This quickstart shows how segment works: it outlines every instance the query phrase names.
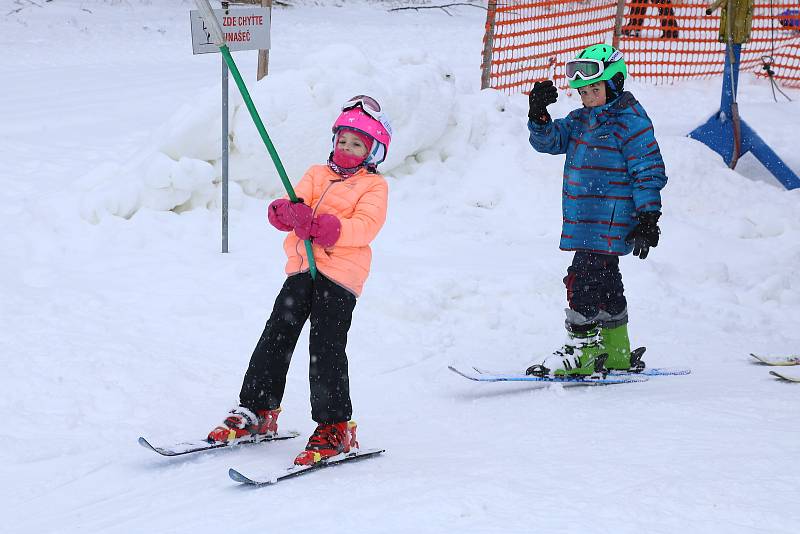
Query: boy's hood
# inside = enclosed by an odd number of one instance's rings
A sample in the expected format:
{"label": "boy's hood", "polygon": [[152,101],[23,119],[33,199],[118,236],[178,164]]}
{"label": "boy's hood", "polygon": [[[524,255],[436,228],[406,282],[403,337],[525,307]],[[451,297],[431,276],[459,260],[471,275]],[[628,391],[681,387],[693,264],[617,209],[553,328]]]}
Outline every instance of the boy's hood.
{"label": "boy's hood", "polygon": [[636,108],[638,101],[630,92],[624,91],[621,95],[612,101],[606,104],[592,108],[581,108],[590,125],[597,123],[604,123],[611,117],[618,117],[622,115],[633,114],[638,114]]}
{"label": "boy's hood", "polygon": [[637,99],[629,91],[624,91],[618,98],[607,104],[609,113],[617,115],[630,113],[637,114],[633,107],[639,104]]}

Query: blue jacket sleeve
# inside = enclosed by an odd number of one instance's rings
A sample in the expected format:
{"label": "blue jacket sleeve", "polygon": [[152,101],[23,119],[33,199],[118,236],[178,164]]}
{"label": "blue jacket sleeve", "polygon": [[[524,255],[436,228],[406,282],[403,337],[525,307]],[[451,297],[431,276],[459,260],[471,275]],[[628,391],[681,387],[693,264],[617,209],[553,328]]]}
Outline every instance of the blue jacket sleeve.
{"label": "blue jacket sleeve", "polygon": [[559,119],[540,125],[532,121],[528,121],[528,128],[530,133],[529,140],[531,145],[539,152],[554,154],[562,154],[566,153],[572,126],[572,120],[569,116],[563,119]]}
{"label": "blue jacket sleeve", "polygon": [[625,158],[628,172],[631,182],[636,212],[653,211],[661,211],[661,198],[660,191],[665,185],[667,181],[664,164],[659,147],[654,135],[653,124],[647,116],[643,114],[636,116],[627,116],[625,122],[628,127],[624,136],[620,138],[620,145],[622,153]]}

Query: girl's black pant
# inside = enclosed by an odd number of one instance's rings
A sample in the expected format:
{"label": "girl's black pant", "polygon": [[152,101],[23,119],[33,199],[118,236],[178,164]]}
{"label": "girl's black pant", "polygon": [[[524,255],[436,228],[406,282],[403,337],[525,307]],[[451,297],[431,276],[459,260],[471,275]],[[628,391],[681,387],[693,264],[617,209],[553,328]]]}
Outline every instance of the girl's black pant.
{"label": "girl's black pant", "polygon": [[356,300],[354,295],[318,272],[314,280],[308,272],[288,276],[277,297],[270,317],[252,355],[240,393],[240,404],[254,411],[279,407],[284,394],[287,373],[296,344],[305,322],[310,316],[309,372],[312,418],[316,423],[327,424],[349,420],[352,415],[346,349],[347,337]]}

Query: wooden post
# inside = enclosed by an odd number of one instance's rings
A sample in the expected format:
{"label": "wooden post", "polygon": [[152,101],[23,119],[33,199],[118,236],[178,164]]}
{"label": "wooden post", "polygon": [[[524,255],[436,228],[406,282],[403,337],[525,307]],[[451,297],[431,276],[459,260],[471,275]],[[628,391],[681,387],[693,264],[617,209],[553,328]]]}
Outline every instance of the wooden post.
{"label": "wooden post", "polygon": [[[268,74],[269,54],[269,50],[259,50],[258,53],[257,81],[260,80]],[[261,0],[261,6],[270,9],[270,23],[271,21],[272,0]]]}
{"label": "wooden post", "polygon": [[[257,81],[260,80],[268,74],[269,54],[269,50],[258,49]],[[273,4],[273,0],[229,0],[229,3],[243,5],[258,5],[269,9],[270,17],[270,24]]]}
{"label": "wooden post", "polygon": [[483,55],[482,60],[481,89],[489,88],[491,84],[491,76],[492,52],[495,28],[496,0],[489,0],[488,3],[486,23],[485,29]]}
{"label": "wooden post", "polygon": [[623,22],[625,6],[625,0],[618,0],[617,11],[616,11],[614,31],[612,39],[612,45],[615,49],[619,50],[619,40],[621,33]]}

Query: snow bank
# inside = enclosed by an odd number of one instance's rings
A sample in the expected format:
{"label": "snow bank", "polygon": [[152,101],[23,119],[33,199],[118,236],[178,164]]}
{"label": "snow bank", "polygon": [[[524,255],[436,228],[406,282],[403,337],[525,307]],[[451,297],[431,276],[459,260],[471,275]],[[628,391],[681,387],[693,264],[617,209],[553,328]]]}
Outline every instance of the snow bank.
{"label": "snow bank", "polygon": [[[295,183],[309,165],[325,161],[331,149],[331,125],[339,112],[339,105],[355,94],[365,93],[376,96],[388,112],[395,134],[383,171],[390,171],[417,154],[422,153],[443,136],[452,120],[455,86],[452,75],[425,51],[413,49],[382,56],[379,61],[350,44],[333,44],[304,56],[294,69],[275,73],[257,83],[250,81],[248,87],[291,181]],[[154,135],[128,163],[106,162],[83,177],[79,184],[85,191],[81,212],[86,221],[97,222],[105,213],[128,218],[143,208],[180,211],[216,206],[219,196],[217,190],[221,181],[221,121],[220,89],[219,85],[193,95]],[[235,85],[231,79],[230,122],[230,177],[235,197],[239,192],[256,197],[276,197],[284,192],[276,170]]]}

